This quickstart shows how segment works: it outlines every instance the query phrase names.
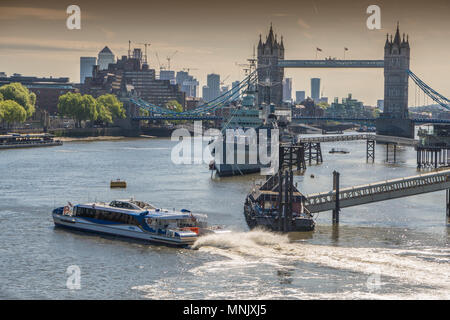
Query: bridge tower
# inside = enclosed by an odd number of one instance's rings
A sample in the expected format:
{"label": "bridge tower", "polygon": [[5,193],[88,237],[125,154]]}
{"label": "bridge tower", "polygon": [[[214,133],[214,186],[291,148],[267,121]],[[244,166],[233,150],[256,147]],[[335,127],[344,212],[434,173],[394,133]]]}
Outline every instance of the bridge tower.
{"label": "bridge tower", "polygon": [[400,35],[399,24],[397,28],[393,41],[387,34],[384,50],[384,76],[385,80],[384,93],[384,110],[377,122],[377,133],[383,135],[398,136],[414,138],[414,126],[408,115],[408,81],[409,77],[408,72],[410,64],[410,52],[409,37],[404,35],[402,40]]}
{"label": "bridge tower", "polygon": [[279,43],[277,39],[277,35],[274,35],[273,29],[271,24],[268,36],[266,38],[265,42],[263,43],[260,35],[257,51],[257,56],[258,64],[257,68],[258,84],[258,103],[264,103],[268,104],[272,103],[278,106],[282,104],[282,83],[284,76],[284,68],[278,66],[278,60],[284,60],[284,49],[283,39],[282,35]]}

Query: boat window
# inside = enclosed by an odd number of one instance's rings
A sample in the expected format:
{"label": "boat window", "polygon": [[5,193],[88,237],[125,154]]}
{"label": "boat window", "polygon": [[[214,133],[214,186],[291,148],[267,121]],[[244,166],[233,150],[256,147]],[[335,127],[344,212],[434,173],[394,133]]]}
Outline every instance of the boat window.
{"label": "boat window", "polygon": [[134,216],[122,213],[103,210],[91,208],[79,207],[75,207],[74,212],[77,216],[89,218],[96,218],[94,219],[109,221],[121,223],[135,225],[139,225],[139,223]]}

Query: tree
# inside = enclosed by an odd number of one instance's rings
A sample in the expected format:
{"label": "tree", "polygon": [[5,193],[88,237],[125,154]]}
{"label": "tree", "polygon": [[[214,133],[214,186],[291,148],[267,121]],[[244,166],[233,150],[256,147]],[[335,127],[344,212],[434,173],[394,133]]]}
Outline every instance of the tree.
{"label": "tree", "polygon": [[73,93],[69,92],[65,94],[60,96],[58,102],[58,111],[60,115],[74,118],[77,122],[79,127],[81,127],[81,121],[86,120],[96,120],[98,116],[97,105],[96,100],[90,95],[82,95],[78,93]]}
{"label": "tree", "polygon": [[27,88],[20,83],[16,82],[17,83],[12,83],[4,85],[0,88],[0,94],[2,94],[4,100],[12,100],[19,104],[25,109],[27,118],[32,116],[35,111],[36,95],[28,90]]}
{"label": "tree", "polygon": [[123,107],[123,103],[119,101],[115,95],[111,94],[100,95],[97,99],[96,98],[97,102],[98,110],[101,110],[103,106],[110,115],[112,119],[125,118],[126,116],[125,110]]}
{"label": "tree", "polygon": [[321,102],[316,105],[318,106],[325,110],[331,106],[327,103],[325,102]]}
{"label": "tree", "polygon": [[15,122],[23,122],[25,121],[27,117],[27,113],[25,109],[19,104],[15,101],[11,100],[5,100],[0,102],[0,117],[10,125],[11,124]]}
{"label": "tree", "polygon": [[168,109],[177,112],[182,112],[183,110],[183,108],[181,104],[176,100],[171,100],[167,102],[165,106]]}
{"label": "tree", "polygon": [[79,115],[81,120],[88,120],[95,121],[97,118],[98,114],[96,105],[97,105],[96,99],[94,98],[90,95],[83,95],[81,101],[81,106]]}
{"label": "tree", "polygon": [[101,121],[105,123],[111,123],[113,122],[112,115],[108,108],[104,105],[97,102],[96,106],[97,112],[97,121]]}

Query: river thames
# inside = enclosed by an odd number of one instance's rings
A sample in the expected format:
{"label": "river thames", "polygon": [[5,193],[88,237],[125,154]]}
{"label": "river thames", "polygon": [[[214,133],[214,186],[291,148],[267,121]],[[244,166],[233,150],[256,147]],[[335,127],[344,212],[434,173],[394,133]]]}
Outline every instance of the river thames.
{"label": "river thames", "polygon": [[[177,143],[166,139],[125,139],[112,141],[66,142],[63,146],[0,151],[0,299],[421,299],[450,298],[450,228],[445,213],[445,191],[342,209],[338,228],[331,225],[331,212],[323,212],[316,216],[317,226],[315,232],[284,235],[260,231],[248,231],[243,214],[244,199],[258,175],[212,179],[207,164],[175,165],[170,161],[171,149]],[[194,246],[197,250],[174,248],[64,230],[54,227],[51,215],[52,209],[70,202],[74,204],[93,200],[104,201],[131,197],[147,201],[160,207],[180,209],[186,208],[195,212],[208,214],[210,224],[221,224],[232,230],[231,234],[202,237]],[[341,187],[356,185],[417,174],[415,150],[410,147],[397,148],[397,164],[385,163],[385,146],[377,145],[375,163],[366,163],[366,144],[361,141],[322,144],[324,164],[308,166],[305,176],[295,176],[299,191],[307,193],[331,190],[333,169],[341,172]],[[67,288],[67,268],[74,265],[80,268],[81,289],[73,291]],[[109,189],[110,179],[126,179],[129,188],[122,190]],[[331,147],[346,147],[351,154],[328,154]]]}

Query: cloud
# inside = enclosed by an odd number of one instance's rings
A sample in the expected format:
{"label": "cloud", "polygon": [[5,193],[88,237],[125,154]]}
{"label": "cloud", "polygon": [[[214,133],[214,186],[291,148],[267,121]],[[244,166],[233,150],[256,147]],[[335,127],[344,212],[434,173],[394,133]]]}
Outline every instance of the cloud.
{"label": "cloud", "polygon": [[293,16],[293,14],[285,13],[275,13],[271,15],[273,16],[280,17],[284,17]]}
{"label": "cloud", "polygon": [[[42,8],[26,7],[0,7],[0,20],[11,20],[30,19],[30,18],[34,19],[54,21],[63,20],[67,19],[68,15],[66,12],[66,8],[62,7],[59,9]],[[82,19],[89,19],[94,17],[90,14],[87,14],[81,10]]]}
{"label": "cloud", "polygon": [[311,27],[308,23],[301,18],[298,18],[297,23],[297,24],[306,29],[310,29]]}
{"label": "cloud", "polygon": [[305,31],[304,30],[303,34],[306,38],[311,39],[314,37],[309,33]]}
{"label": "cloud", "polygon": [[16,37],[0,37],[0,47],[3,51],[7,50],[8,51],[20,50],[31,51],[61,51],[59,52],[66,51],[91,52],[97,52],[101,49],[101,45],[97,42],[84,41],[54,40],[31,38],[24,37],[20,38]]}
{"label": "cloud", "polygon": [[102,27],[101,26],[100,31],[104,33],[107,39],[111,39],[115,38],[116,34],[116,33],[110,30],[106,29]]}

